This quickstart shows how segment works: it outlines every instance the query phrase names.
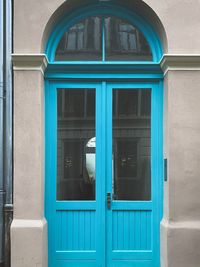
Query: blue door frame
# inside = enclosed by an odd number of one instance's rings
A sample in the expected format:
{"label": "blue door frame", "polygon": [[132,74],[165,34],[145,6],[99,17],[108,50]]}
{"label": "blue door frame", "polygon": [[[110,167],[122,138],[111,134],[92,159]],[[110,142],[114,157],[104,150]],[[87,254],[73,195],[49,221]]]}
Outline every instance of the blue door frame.
{"label": "blue door frame", "polygon": [[[54,80],[46,79],[45,96],[46,132],[45,151],[46,174],[45,189],[45,213],[48,223],[48,243],[49,267],[64,267],[68,266],[73,267],[85,266],[110,267],[132,266],[139,267],[160,267],[160,255],[159,257],[160,245],[159,225],[162,217],[163,207],[163,94],[162,81],[158,79],[160,74],[151,75],[151,79],[145,80],[143,75],[143,81],[139,80],[135,82],[125,77],[119,81],[119,79],[114,81],[111,76],[109,80],[99,76],[108,76],[105,74],[98,74],[92,83],[91,76],[81,81]],[[152,114],[151,121],[151,157],[152,197],[151,201],[111,201],[111,209],[108,210],[106,204],[106,193],[111,191],[112,163],[112,91],[118,88],[130,89],[141,89],[150,88],[152,93],[151,96]],[[58,88],[72,89],[80,88],[85,89],[96,88],[96,173],[96,201],[56,201],[56,178],[57,172],[56,168],[57,152],[57,96],[56,92]],[[113,229],[114,213],[116,211],[124,212],[124,215],[119,213],[118,222],[121,226],[130,216],[125,219],[129,211],[135,214],[135,218],[140,218],[140,222],[134,229],[135,233],[144,229],[147,233],[146,238],[148,244],[145,249],[126,250],[120,249],[115,250],[112,243],[114,239],[112,235],[117,234]],[[78,229],[82,232],[90,230],[90,234],[85,232],[85,236],[90,236],[90,245],[87,240],[73,229]],[[74,239],[72,247],[67,250],[66,241],[68,235],[72,235],[70,240]],[[84,246],[78,250],[75,243],[84,241]],[[49,71],[46,76],[48,79],[51,75]],[[130,228],[130,236],[132,232],[134,228]],[[117,78],[116,74],[109,74]],[[81,221],[83,226],[78,225]],[[84,228],[87,223],[88,227]]]}
{"label": "blue door frame", "polygon": [[[77,10],[71,11],[65,15],[55,27],[48,40],[45,51],[49,61],[45,74],[45,159],[46,172],[45,185],[45,213],[48,223],[48,267],[131,267],[160,267],[160,241],[159,226],[163,211],[163,82],[162,84],[163,74],[159,63],[163,53],[161,44],[158,36],[152,27],[143,18],[112,1],[108,3],[99,1]],[[151,89],[151,170],[152,184],[150,201],[111,201],[111,209],[106,208],[106,193],[111,191],[112,181],[112,91],[118,88],[131,89]],[[57,151],[57,88],[74,89],[96,89],[96,201],[56,201]],[[105,60],[104,31],[102,48],[103,54],[102,61],[79,61],[73,62],[55,61],[55,51],[62,36],[70,27],[86,17],[111,15],[126,19],[142,32],[150,46],[153,57],[152,61],[134,62],[119,61],[111,62]],[[127,249],[121,244],[134,235],[139,239],[139,232],[141,236],[144,228],[145,246],[137,246],[133,249]],[[126,234],[117,237],[118,246],[114,245],[118,233],[124,231],[126,228]],[[134,227],[130,227],[130,218],[135,218]],[[117,233],[115,225],[115,219],[120,226]],[[128,226],[130,231],[130,236],[127,232]]]}

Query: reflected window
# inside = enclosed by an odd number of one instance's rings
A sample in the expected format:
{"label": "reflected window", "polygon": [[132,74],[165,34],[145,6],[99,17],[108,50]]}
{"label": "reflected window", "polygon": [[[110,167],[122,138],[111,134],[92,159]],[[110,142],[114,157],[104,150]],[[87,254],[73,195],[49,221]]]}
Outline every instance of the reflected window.
{"label": "reflected window", "polygon": [[149,44],[143,34],[133,25],[129,21],[113,16],[92,16],[94,17],[89,17],[77,23],[71,27],[65,32],[60,41],[56,50],[55,57],[55,61],[101,61],[105,59],[107,61],[152,61],[153,58]]}
{"label": "reflected window", "polygon": [[147,61],[152,60],[152,56],[150,48],[146,40],[141,32],[127,21],[116,17],[107,17],[105,20],[106,42],[106,60],[110,61],[114,60],[125,61]]}
{"label": "reflected window", "polygon": [[128,140],[130,139],[125,140],[125,139],[120,140],[120,137],[117,141],[116,139],[116,149],[117,153],[116,154],[117,158],[115,159],[116,165],[119,167],[116,169],[118,178],[126,178],[130,177],[133,178],[137,178],[137,166],[138,162],[137,158],[138,150],[137,146],[138,144],[137,140],[132,139]]}
{"label": "reflected window", "polygon": [[100,17],[89,17],[73,26],[67,31],[64,34],[56,50],[55,59],[57,61],[66,61],[89,60],[101,60],[102,56],[102,25]]}
{"label": "reflected window", "polygon": [[57,200],[94,200],[95,198],[96,170],[95,172],[96,159],[95,118],[95,89],[80,89],[58,89],[57,92],[57,167]]}
{"label": "reflected window", "polygon": [[113,196],[115,200],[151,200],[151,89],[114,89],[113,92],[113,167]]}

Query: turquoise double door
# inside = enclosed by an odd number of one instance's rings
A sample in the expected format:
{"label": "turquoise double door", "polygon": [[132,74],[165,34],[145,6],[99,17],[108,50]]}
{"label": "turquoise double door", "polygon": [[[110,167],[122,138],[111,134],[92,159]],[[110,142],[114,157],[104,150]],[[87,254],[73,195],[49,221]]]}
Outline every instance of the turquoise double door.
{"label": "turquoise double door", "polygon": [[160,261],[159,226],[162,214],[163,161],[162,154],[162,85],[156,82],[139,83],[141,82],[117,83],[103,81],[94,83],[86,82],[79,83],[69,82],[48,82],[45,93],[46,123],[46,216],[48,223],[48,263],[50,267],[160,267]]}

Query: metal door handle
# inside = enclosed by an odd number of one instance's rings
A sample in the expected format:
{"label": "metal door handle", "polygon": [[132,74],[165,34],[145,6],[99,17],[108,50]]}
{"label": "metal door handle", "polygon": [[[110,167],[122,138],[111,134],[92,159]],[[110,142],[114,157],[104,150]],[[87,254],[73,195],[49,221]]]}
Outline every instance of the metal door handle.
{"label": "metal door handle", "polygon": [[107,208],[110,209],[111,205],[111,193],[109,191],[107,194]]}

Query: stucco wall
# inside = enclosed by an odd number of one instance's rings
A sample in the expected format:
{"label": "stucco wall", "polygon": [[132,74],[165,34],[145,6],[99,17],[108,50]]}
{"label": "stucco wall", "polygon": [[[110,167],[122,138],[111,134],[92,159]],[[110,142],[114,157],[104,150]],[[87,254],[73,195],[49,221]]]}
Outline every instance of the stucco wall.
{"label": "stucco wall", "polygon": [[44,103],[43,76],[41,71],[15,71],[14,74],[14,124],[14,218],[11,230],[11,238],[12,246],[11,250],[12,262],[12,267],[33,266],[46,266],[47,260],[47,236],[46,221],[44,217]]}
{"label": "stucco wall", "polygon": [[15,146],[14,153],[14,172],[16,179],[14,179],[14,187],[15,219],[22,219],[27,218],[35,220],[40,219],[44,214],[44,179],[43,181],[44,173],[44,153],[43,149],[44,145],[44,108],[43,77],[41,72],[31,71],[18,71],[14,73],[15,88],[14,107],[14,142]]}
{"label": "stucco wall", "polygon": [[200,71],[169,71],[165,78],[165,115],[166,119],[165,136],[166,155],[168,159],[168,181],[165,187],[165,207],[164,218],[161,224],[161,258],[162,266],[177,267],[181,266],[196,267],[200,265],[200,254],[199,250],[200,242],[200,203],[199,199],[200,185],[200,171],[199,167],[200,157],[200,142],[199,138],[200,134],[200,105],[199,107],[200,92],[198,89],[200,81]]}
{"label": "stucco wall", "polygon": [[[164,135],[165,142],[164,147],[165,155],[168,159],[168,180],[165,184],[164,209],[164,218],[161,224],[161,267],[195,267],[200,266],[200,256],[198,247],[200,246],[200,203],[199,199],[200,183],[200,173],[199,169],[200,155],[200,116],[199,107],[200,92],[199,88],[200,78],[200,61],[198,56],[194,64],[194,57],[190,61],[183,59],[185,55],[200,54],[200,2],[196,0],[191,1],[185,0],[153,0],[139,1],[118,0],[123,4],[143,15],[146,20],[151,22],[163,42],[165,54],[178,54],[177,59],[180,64],[172,64],[167,60],[163,68],[166,72],[164,84],[165,95],[164,104],[164,118],[165,122]],[[44,218],[44,108],[43,91],[44,87],[41,64],[45,63],[41,61],[34,66],[27,62],[22,66],[16,64],[14,72],[14,219],[11,230],[12,252],[12,267],[18,267],[47,266],[47,247],[46,222]],[[73,9],[75,3],[82,5],[83,1],[39,0],[16,0],[14,4],[14,54],[43,54],[46,41],[54,25],[67,10]]]}
{"label": "stucco wall", "polygon": [[[130,1],[126,0],[122,1],[115,1],[132,7],[141,14],[144,9],[145,16],[147,20],[154,21],[155,25],[159,24],[153,13],[153,10],[162,23],[166,32],[168,43],[168,51],[164,51],[171,54],[175,54],[186,53],[186,54],[199,53],[200,39],[196,37],[200,35],[200,24],[199,20],[200,14],[200,4],[198,0],[194,0],[190,1],[186,0],[178,0],[174,1],[168,0],[162,0]],[[53,24],[67,10],[71,9],[75,4],[78,5],[79,0],[75,1],[67,0],[68,1],[54,0],[49,1],[43,0],[29,0],[27,4],[26,0],[15,1],[14,12],[14,53],[43,53],[44,44],[48,35],[44,35],[50,31]],[[146,3],[150,8],[145,7],[142,3]],[[95,2],[85,0],[84,3],[89,2]]]}

